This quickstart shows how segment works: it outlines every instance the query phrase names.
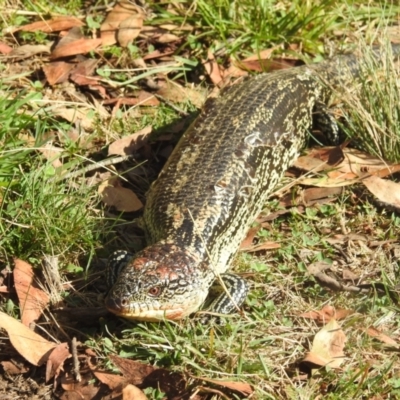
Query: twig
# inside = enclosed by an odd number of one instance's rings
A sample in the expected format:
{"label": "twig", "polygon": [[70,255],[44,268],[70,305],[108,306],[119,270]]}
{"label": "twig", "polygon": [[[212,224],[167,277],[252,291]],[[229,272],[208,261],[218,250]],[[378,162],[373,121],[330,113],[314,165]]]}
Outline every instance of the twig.
{"label": "twig", "polygon": [[186,111],[182,110],[182,109],[171,102],[163,97],[155,93],[153,95],[159,100],[163,102],[170,107],[180,114],[181,116],[186,117],[189,115]]}
{"label": "twig", "polygon": [[118,156],[102,160],[94,163],[90,165],[84,167],[76,171],[71,172],[64,175],[55,179],[56,182],[67,179],[75,178],[75,177],[86,174],[88,172],[101,168],[107,167],[108,165],[112,165],[120,163],[129,159],[133,157],[130,155],[126,155],[128,156]]}
{"label": "twig", "polygon": [[77,342],[76,337],[73,337],[71,345],[71,348],[73,360],[73,370],[77,382],[80,382],[82,378],[81,379],[80,369],[77,351]]}

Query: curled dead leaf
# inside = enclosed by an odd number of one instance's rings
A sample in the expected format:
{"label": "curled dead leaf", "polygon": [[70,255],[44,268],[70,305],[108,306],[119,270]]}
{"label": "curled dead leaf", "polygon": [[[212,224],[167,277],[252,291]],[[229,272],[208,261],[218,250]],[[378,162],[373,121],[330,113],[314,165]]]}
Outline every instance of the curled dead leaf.
{"label": "curled dead leaf", "polygon": [[18,296],[21,310],[21,317],[22,323],[26,326],[30,326],[31,323],[39,319],[43,311],[47,306],[49,302],[49,297],[38,285],[35,279],[32,266],[24,261],[16,258],[15,263],[15,267],[13,272],[15,288]]}
{"label": "curled dead leaf", "polygon": [[386,179],[383,179],[377,176],[371,176],[362,180],[362,181],[369,191],[381,201],[394,207],[400,210],[400,184]]}
{"label": "curled dead leaf", "polygon": [[20,31],[33,32],[37,31],[41,31],[47,33],[59,31],[65,31],[70,29],[74,27],[79,27],[84,26],[84,22],[75,17],[65,16],[61,16],[63,17],[58,17],[43,21],[38,21],[30,24],[24,25],[14,29],[13,32]]}
{"label": "curled dead leaf", "polygon": [[189,87],[184,87],[173,81],[167,80],[163,86],[157,92],[157,94],[165,99],[169,100],[175,103],[181,103],[189,101],[198,108],[201,108],[205,101],[206,97],[205,92],[197,89],[195,90]]}
{"label": "curled dead leaf", "polygon": [[321,310],[315,310],[303,313],[299,315],[301,317],[316,320],[317,323],[324,324],[328,323],[332,319],[341,320],[339,319],[344,319],[348,316],[354,314],[354,310],[339,309],[335,309],[335,307],[329,305],[325,305]]}
{"label": "curled dead leaf", "polygon": [[178,36],[170,33],[166,33],[161,35],[157,38],[157,42],[160,43],[164,44],[169,43],[180,41],[182,39]]}
{"label": "curled dead leaf", "polygon": [[137,387],[131,384],[129,384],[124,388],[122,392],[122,396],[123,400],[147,400],[147,398],[143,391],[141,390]]}
{"label": "curled dead leaf", "polygon": [[121,47],[126,47],[133,42],[140,33],[141,29],[143,25],[143,14],[138,14],[121,21],[117,34],[117,40]]}
{"label": "curled dead leaf", "polygon": [[51,46],[50,44],[46,45],[25,45],[15,48],[10,52],[8,53],[7,57],[22,59],[29,58],[37,54],[50,54],[50,50]]}
{"label": "curled dead leaf", "polygon": [[74,65],[69,63],[63,62],[54,62],[43,66],[43,71],[45,75],[48,82],[51,86],[67,81],[69,77],[70,72],[74,69]]}
{"label": "curled dead leaf", "polygon": [[56,344],[48,341],[41,336],[37,334],[20,322],[0,311],[0,327],[6,330],[13,347],[18,351],[18,353],[33,365],[39,366],[46,362],[52,351],[56,346]]}
{"label": "curled dead leaf", "polygon": [[209,50],[208,55],[208,60],[202,63],[206,71],[214,85],[218,86],[222,85],[222,80],[223,80],[219,65],[218,64],[215,59],[214,55]]}
{"label": "curled dead leaf", "polygon": [[332,368],[339,368],[344,360],[344,345],[347,340],[346,336],[335,319],[333,317],[327,325],[326,325],[315,335],[311,351],[307,353],[302,362],[309,363],[318,367],[328,366]]}
{"label": "curled dead leaf", "polygon": [[398,348],[400,347],[400,344],[396,341],[387,335],[372,326],[371,326],[366,329],[366,333],[370,336],[388,345],[393,347]]}
{"label": "curled dead leaf", "polygon": [[91,368],[93,373],[99,381],[106,385],[112,390],[122,387],[124,382],[126,382],[126,380],[123,376],[95,370]]}
{"label": "curled dead leaf", "polygon": [[68,343],[59,343],[53,350],[50,354],[47,361],[46,370],[46,383],[55,376],[57,378],[63,366],[65,360],[71,357],[69,350]]}
{"label": "curled dead leaf", "polygon": [[143,208],[143,204],[133,191],[127,188],[123,187],[118,179],[112,178],[104,182],[100,185],[98,191],[102,198],[102,201],[107,205],[111,207],[115,207],[119,211],[128,212],[132,212],[137,211]]}
{"label": "curled dead leaf", "polygon": [[[140,34],[143,24],[144,15],[140,7],[126,0],[122,0],[118,2],[108,14],[100,29],[101,33],[102,44],[106,46],[113,45],[118,41],[122,46],[126,46]],[[122,31],[119,31],[120,27]]]}
{"label": "curled dead leaf", "polygon": [[128,379],[131,384],[138,385],[142,384],[145,379],[158,368],[137,361],[124,358],[114,355],[110,355],[111,360],[117,367],[126,379]]}
{"label": "curled dead leaf", "polygon": [[152,131],[151,126],[148,126],[135,133],[121,138],[121,139],[117,140],[111,144],[108,149],[108,155],[130,155],[139,149],[148,142],[149,136]]}
{"label": "curled dead leaf", "polygon": [[59,46],[51,53],[50,58],[54,59],[76,55],[81,54],[85,54],[93,50],[94,50],[102,44],[102,39],[90,39],[82,38],[80,39],[65,45]]}

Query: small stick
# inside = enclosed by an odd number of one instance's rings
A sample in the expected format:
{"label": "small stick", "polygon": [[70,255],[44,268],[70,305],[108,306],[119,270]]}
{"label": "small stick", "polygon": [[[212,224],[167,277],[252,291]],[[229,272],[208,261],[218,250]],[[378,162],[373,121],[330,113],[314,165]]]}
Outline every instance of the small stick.
{"label": "small stick", "polygon": [[82,378],[81,379],[80,369],[77,351],[77,342],[76,337],[73,337],[71,344],[71,348],[73,360],[73,370],[77,382],[81,382]]}
{"label": "small stick", "polygon": [[117,164],[127,160],[131,158],[131,154],[126,156],[118,156],[102,160],[86,166],[76,171],[71,172],[64,175],[55,179],[56,182],[67,179],[75,178],[75,177],[86,174],[86,173],[97,169],[106,167],[109,165]]}

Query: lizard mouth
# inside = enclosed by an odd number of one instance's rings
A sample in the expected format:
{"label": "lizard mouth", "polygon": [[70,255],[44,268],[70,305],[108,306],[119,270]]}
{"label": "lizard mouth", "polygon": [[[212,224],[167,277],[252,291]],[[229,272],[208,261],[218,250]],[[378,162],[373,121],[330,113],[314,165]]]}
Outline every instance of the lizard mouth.
{"label": "lizard mouth", "polygon": [[125,299],[116,299],[110,296],[108,296],[105,303],[107,310],[119,316],[129,320],[137,320],[155,322],[165,320],[177,320],[181,319],[195,311],[196,308],[190,309],[184,309],[181,307],[166,306],[157,308],[151,306],[147,303],[141,304],[136,303],[134,304],[129,304]]}

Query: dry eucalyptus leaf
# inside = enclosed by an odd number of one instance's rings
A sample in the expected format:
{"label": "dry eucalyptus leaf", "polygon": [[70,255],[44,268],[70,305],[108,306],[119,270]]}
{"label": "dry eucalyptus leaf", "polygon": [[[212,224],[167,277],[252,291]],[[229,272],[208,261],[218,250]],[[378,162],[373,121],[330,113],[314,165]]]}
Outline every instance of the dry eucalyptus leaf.
{"label": "dry eucalyptus leaf", "polygon": [[354,310],[339,309],[335,309],[335,307],[329,305],[325,305],[321,310],[314,310],[300,314],[299,316],[304,318],[316,320],[315,321],[320,324],[325,324],[329,322],[333,318],[337,320],[344,319],[348,316],[354,314]]}
{"label": "dry eucalyptus leaf", "polygon": [[128,212],[132,212],[137,211],[143,208],[143,204],[136,195],[133,191],[127,188],[123,187],[118,179],[113,178],[102,183],[99,187],[98,191],[102,198],[102,201],[107,205],[111,207],[115,207],[119,211]]}
{"label": "dry eucalyptus leaf", "polygon": [[63,366],[65,360],[71,357],[70,351],[67,343],[60,343],[54,348],[49,357],[47,361],[46,370],[46,382],[49,382],[50,379],[54,377],[58,377]]}
{"label": "dry eucalyptus leaf", "polygon": [[141,390],[137,387],[131,384],[129,384],[123,389],[122,394],[122,399],[125,400],[147,400],[147,398],[143,391]]}
{"label": "dry eucalyptus leaf", "polygon": [[393,347],[398,348],[400,347],[400,344],[390,337],[377,329],[376,328],[371,326],[372,327],[367,328],[366,333],[370,336],[388,345]]}
{"label": "dry eucalyptus leaf", "polygon": [[89,39],[83,38],[62,46],[59,46],[51,53],[50,58],[53,59],[72,56],[74,55],[85,54],[93,50],[94,50],[102,44],[102,39]]}
{"label": "dry eucalyptus leaf", "polygon": [[18,297],[21,310],[21,317],[22,323],[26,326],[30,326],[31,323],[39,319],[49,302],[49,295],[39,288],[35,280],[34,273],[31,265],[24,261],[19,259],[15,259],[15,267],[13,272],[14,278],[14,284]]}
{"label": "dry eucalyptus leaf", "polygon": [[108,149],[108,155],[130,155],[139,149],[148,142],[149,135],[152,130],[152,126],[148,126],[135,133],[128,136],[122,137],[121,139],[117,140],[111,144]]}
{"label": "dry eucalyptus leaf", "polygon": [[46,45],[24,45],[13,49],[11,52],[7,54],[7,57],[22,59],[29,58],[37,54],[50,54],[51,43]]}
{"label": "dry eucalyptus leaf", "polygon": [[398,183],[375,176],[371,176],[362,180],[362,181],[369,191],[381,201],[397,208],[400,209],[400,184]]}
{"label": "dry eucalyptus leaf", "polygon": [[[117,37],[121,45],[122,46],[126,45],[139,35],[143,25],[144,15],[141,8],[130,2],[125,0],[120,0],[113,8],[107,16],[100,29],[101,33],[102,44],[105,46],[114,45],[117,41]],[[118,29],[123,28],[121,31],[121,37]]]}
{"label": "dry eucalyptus leaf", "polygon": [[311,350],[304,358],[303,362],[307,362],[321,367],[328,366],[332,368],[339,368],[344,360],[344,353],[343,351],[345,343],[347,340],[346,336],[335,319],[333,317],[329,323],[322,328],[315,336]]}
{"label": "dry eucalyptus leaf", "polygon": [[62,83],[68,80],[70,72],[76,67],[72,64],[61,61],[62,62],[53,62],[49,64],[43,66],[43,71],[50,86],[57,84]]}
{"label": "dry eucalyptus leaf", "polygon": [[122,47],[126,47],[133,42],[140,33],[141,29],[143,25],[143,15],[137,14],[136,16],[132,16],[120,22],[119,28],[117,32],[117,38],[118,42]]}
{"label": "dry eucalyptus leaf", "polygon": [[223,78],[222,77],[219,65],[216,61],[214,55],[209,50],[208,55],[208,60],[202,63],[206,71],[214,85],[218,86],[222,85]]}
{"label": "dry eucalyptus leaf", "polygon": [[161,35],[157,38],[157,42],[163,44],[175,42],[179,41],[181,38],[178,36],[170,33],[166,33]]}
{"label": "dry eucalyptus leaf", "polygon": [[84,22],[75,17],[64,16],[58,17],[43,21],[38,21],[30,24],[24,25],[14,29],[13,32],[20,31],[33,32],[37,31],[41,31],[47,33],[59,31],[65,31],[74,27],[80,27],[85,25]]}
{"label": "dry eucalyptus leaf", "polygon": [[69,122],[74,123],[79,123],[82,128],[86,130],[93,130],[94,126],[94,114],[91,109],[87,108],[82,105],[81,107],[74,109],[61,106],[57,106],[52,109],[52,113],[63,118]]}
{"label": "dry eucalyptus leaf", "polygon": [[33,365],[39,366],[46,362],[51,352],[56,346],[56,344],[48,341],[15,319],[0,311],[0,328],[5,329],[13,346],[18,352],[18,353]]}
{"label": "dry eucalyptus leaf", "polygon": [[169,100],[175,103],[180,103],[184,102],[188,100],[194,105],[198,108],[201,108],[204,103],[206,99],[206,95],[204,91],[195,90],[191,88],[187,87],[183,87],[176,83],[168,80],[162,88],[157,91],[157,94],[168,100]]}
{"label": "dry eucalyptus leaf", "polygon": [[123,384],[126,380],[123,376],[105,372],[96,370],[97,369],[92,368],[93,373],[99,381],[106,385],[112,390],[114,390],[120,387],[122,387]]}

